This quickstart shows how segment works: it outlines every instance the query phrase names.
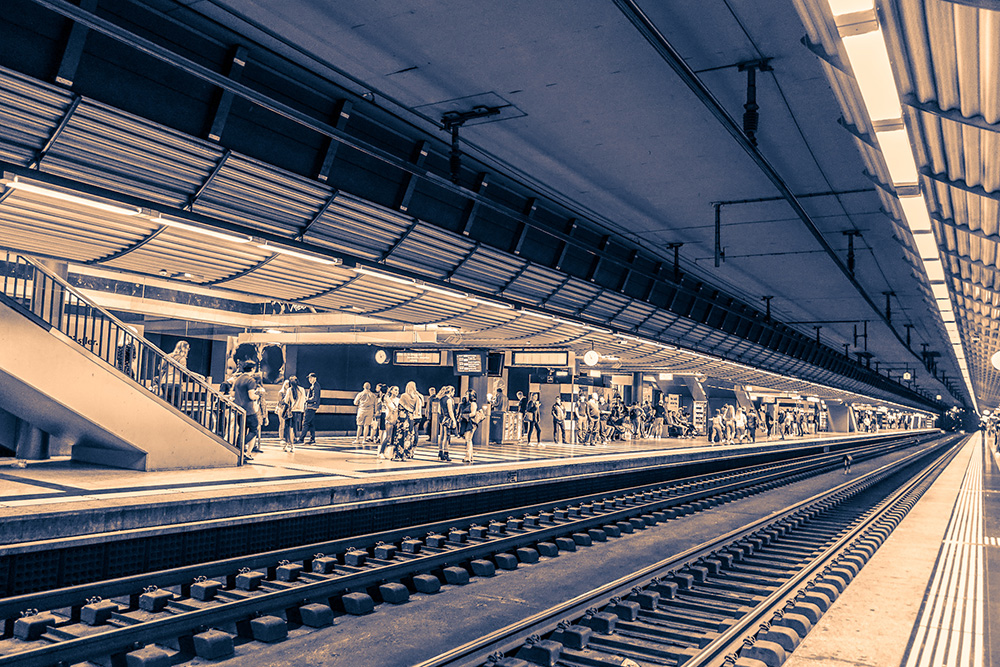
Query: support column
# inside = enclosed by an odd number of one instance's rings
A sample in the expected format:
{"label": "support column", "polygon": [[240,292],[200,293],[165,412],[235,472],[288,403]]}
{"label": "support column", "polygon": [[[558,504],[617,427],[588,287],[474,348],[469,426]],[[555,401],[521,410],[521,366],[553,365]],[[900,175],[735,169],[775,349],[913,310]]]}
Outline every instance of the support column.
{"label": "support column", "polygon": [[49,434],[37,427],[23,420],[19,420],[15,450],[16,458],[24,460],[45,460],[49,458]]}

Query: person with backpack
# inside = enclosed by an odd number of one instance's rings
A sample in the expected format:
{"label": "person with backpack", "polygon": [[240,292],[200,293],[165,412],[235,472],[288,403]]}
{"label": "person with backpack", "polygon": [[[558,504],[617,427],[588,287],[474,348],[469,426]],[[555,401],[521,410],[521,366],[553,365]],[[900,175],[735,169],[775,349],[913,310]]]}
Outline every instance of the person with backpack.
{"label": "person with backpack", "polygon": [[851,473],[851,466],[853,459],[852,455],[846,452],[843,458],[844,470],[845,475]]}

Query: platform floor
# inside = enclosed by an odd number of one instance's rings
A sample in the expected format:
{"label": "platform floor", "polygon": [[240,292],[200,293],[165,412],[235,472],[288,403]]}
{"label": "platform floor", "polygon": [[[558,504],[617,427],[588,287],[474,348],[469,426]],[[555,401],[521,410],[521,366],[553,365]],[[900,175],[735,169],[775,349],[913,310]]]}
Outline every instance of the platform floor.
{"label": "platform floor", "polygon": [[918,502],[788,660],[783,667],[845,666],[902,667],[975,667],[998,664],[992,657],[999,655],[988,639],[1000,635],[1000,614],[996,578],[986,587],[990,571],[996,572],[1000,550],[997,546],[1000,481],[1000,459],[983,446],[982,436],[977,432]]}
{"label": "platform floor", "polygon": [[[282,451],[281,442],[275,438],[262,438],[262,452],[255,453],[253,462],[238,468],[197,469],[145,472],[76,463],[64,458],[29,463],[21,469],[15,460],[0,458],[0,516],[8,509],[102,500],[129,499],[199,492],[238,494],[250,487],[258,489],[279,485],[312,485],[318,482],[334,483],[439,472],[453,474],[468,470],[481,470],[500,464],[543,462],[560,463],[568,466],[585,461],[688,450],[699,452],[750,447],[755,444],[748,442],[735,445],[710,445],[704,437],[684,439],[669,438],[613,441],[605,445],[560,444],[543,441],[541,445],[520,443],[476,447],[473,464],[463,464],[464,442],[452,442],[450,463],[438,461],[438,448],[422,436],[411,461],[377,460],[375,445],[359,446],[348,436],[319,435],[314,445],[296,445],[293,453]],[[825,440],[868,437],[873,434],[823,433],[774,441],[789,445]],[[767,439],[758,439],[756,444],[767,443]]]}

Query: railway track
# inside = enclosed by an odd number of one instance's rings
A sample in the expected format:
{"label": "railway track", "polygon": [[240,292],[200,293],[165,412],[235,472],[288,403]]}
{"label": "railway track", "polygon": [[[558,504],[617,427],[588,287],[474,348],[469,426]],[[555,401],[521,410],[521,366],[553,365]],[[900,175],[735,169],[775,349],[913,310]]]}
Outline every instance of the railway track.
{"label": "railway track", "polygon": [[[5,619],[5,631],[0,643],[0,666],[43,667],[89,661],[112,665],[168,665],[188,654],[215,660],[232,654],[235,639],[274,642],[286,637],[289,624],[319,628],[332,622],[334,613],[364,614],[378,601],[403,602],[412,591],[435,592],[444,583],[464,583],[472,576],[490,576],[498,569],[514,569],[519,562],[536,562],[540,556],[569,551],[760,492],[837,467],[841,453],[687,480],[598,497],[578,497],[564,502],[471,518],[464,523],[432,524],[412,528],[415,540],[400,532],[354,539],[355,548],[341,541],[147,575],[0,600],[0,618]],[[730,578],[762,538],[755,537],[744,543],[751,548],[726,551],[734,556],[702,557],[704,565],[689,565],[686,571],[701,572],[706,566],[715,577],[725,566]],[[856,459],[874,457],[894,449],[915,446],[919,439],[909,438],[890,444],[866,447],[854,453]],[[654,584],[666,590],[673,587],[662,579]],[[690,578],[674,573],[673,583]]]}
{"label": "railway track", "polygon": [[417,667],[528,667],[534,665],[559,665],[565,667],[644,667],[648,665],[722,666],[751,667],[781,664],[837,598],[960,448],[949,438],[945,447],[914,455],[901,462],[887,465],[821,496],[803,501],[783,512],[658,563],[419,664]]}

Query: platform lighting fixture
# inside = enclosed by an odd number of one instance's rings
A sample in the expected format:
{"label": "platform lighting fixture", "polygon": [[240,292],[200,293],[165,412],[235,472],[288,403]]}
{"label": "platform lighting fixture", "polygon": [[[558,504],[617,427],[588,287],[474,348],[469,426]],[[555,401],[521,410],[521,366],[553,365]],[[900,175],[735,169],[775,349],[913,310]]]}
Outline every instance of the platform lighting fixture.
{"label": "platform lighting fixture", "polygon": [[285,248],[280,246],[265,243],[263,244],[256,244],[258,248],[272,252],[326,265],[338,265],[342,263],[340,260],[329,259]]}
{"label": "platform lighting fixture", "polygon": [[278,335],[286,333],[282,330],[276,329],[266,329],[265,328],[264,333],[272,335]]}
{"label": "platform lighting fixture", "polygon": [[936,300],[948,300],[950,303],[950,295],[947,286],[943,283],[932,283],[930,286],[932,294]]}
{"label": "platform lighting fixture", "polygon": [[902,111],[882,31],[876,22],[872,22],[873,28],[867,32],[841,37],[847,53],[864,102],[872,122],[901,119]]}
{"label": "platform lighting fixture", "polygon": [[479,304],[497,308],[510,310],[515,309],[513,305],[501,302],[469,296],[466,300]]}
{"label": "platform lighting fixture", "polygon": [[938,258],[938,247],[936,239],[933,233],[912,233],[915,245],[922,260],[933,259]]}
{"label": "platform lighting fixture", "polygon": [[672,381],[673,379],[673,374],[671,373],[659,373],[658,376],[659,380],[664,381]]}
{"label": "platform lighting fixture", "polygon": [[876,131],[876,137],[884,159],[888,168],[891,180],[894,185],[911,184],[916,184],[918,180],[917,169],[908,135],[904,128],[881,131]]}
{"label": "platform lighting fixture", "polygon": [[583,324],[582,327],[590,331],[597,333],[612,334],[612,330],[605,328],[587,324]]}
{"label": "platform lighting fixture", "polygon": [[421,284],[420,286],[423,290],[460,300],[465,300],[469,296],[465,293],[456,291],[427,284]]}
{"label": "platform lighting fixture", "polygon": [[358,266],[352,268],[353,271],[359,274],[368,276],[382,280],[399,284],[412,286],[416,282],[412,279],[398,276]]}
{"label": "platform lighting fixture", "polygon": [[151,218],[151,222],[158,224],[183,230],[234,243],[242,244],[250,242],[250,237],[241,237],[199,227],[171,219],[160,216]]}
{"label": "platform lighting fixture", "polygon": [[929,259],[924,261],[923,259],[924,269],[928,279],[932,284],[937,283],[944,283],[946,280],[942,265],[939,259]]}
{"label": "platform lighting fixture", "polygon": [[22,182],[16,176],[5,185],[9,188],[43,196],[54,199],[89,207],[110,213],[127,216],[137,216],[142,212],[140,208],[111,204],[81,196],[28,183]]}
{"label": "platform lighting fixture", "polygon": [[540,319],[548,321],[554,321],[557,319],[553,316],[542,312],[525,309],[521,311],[526,315],[528,315]]}

